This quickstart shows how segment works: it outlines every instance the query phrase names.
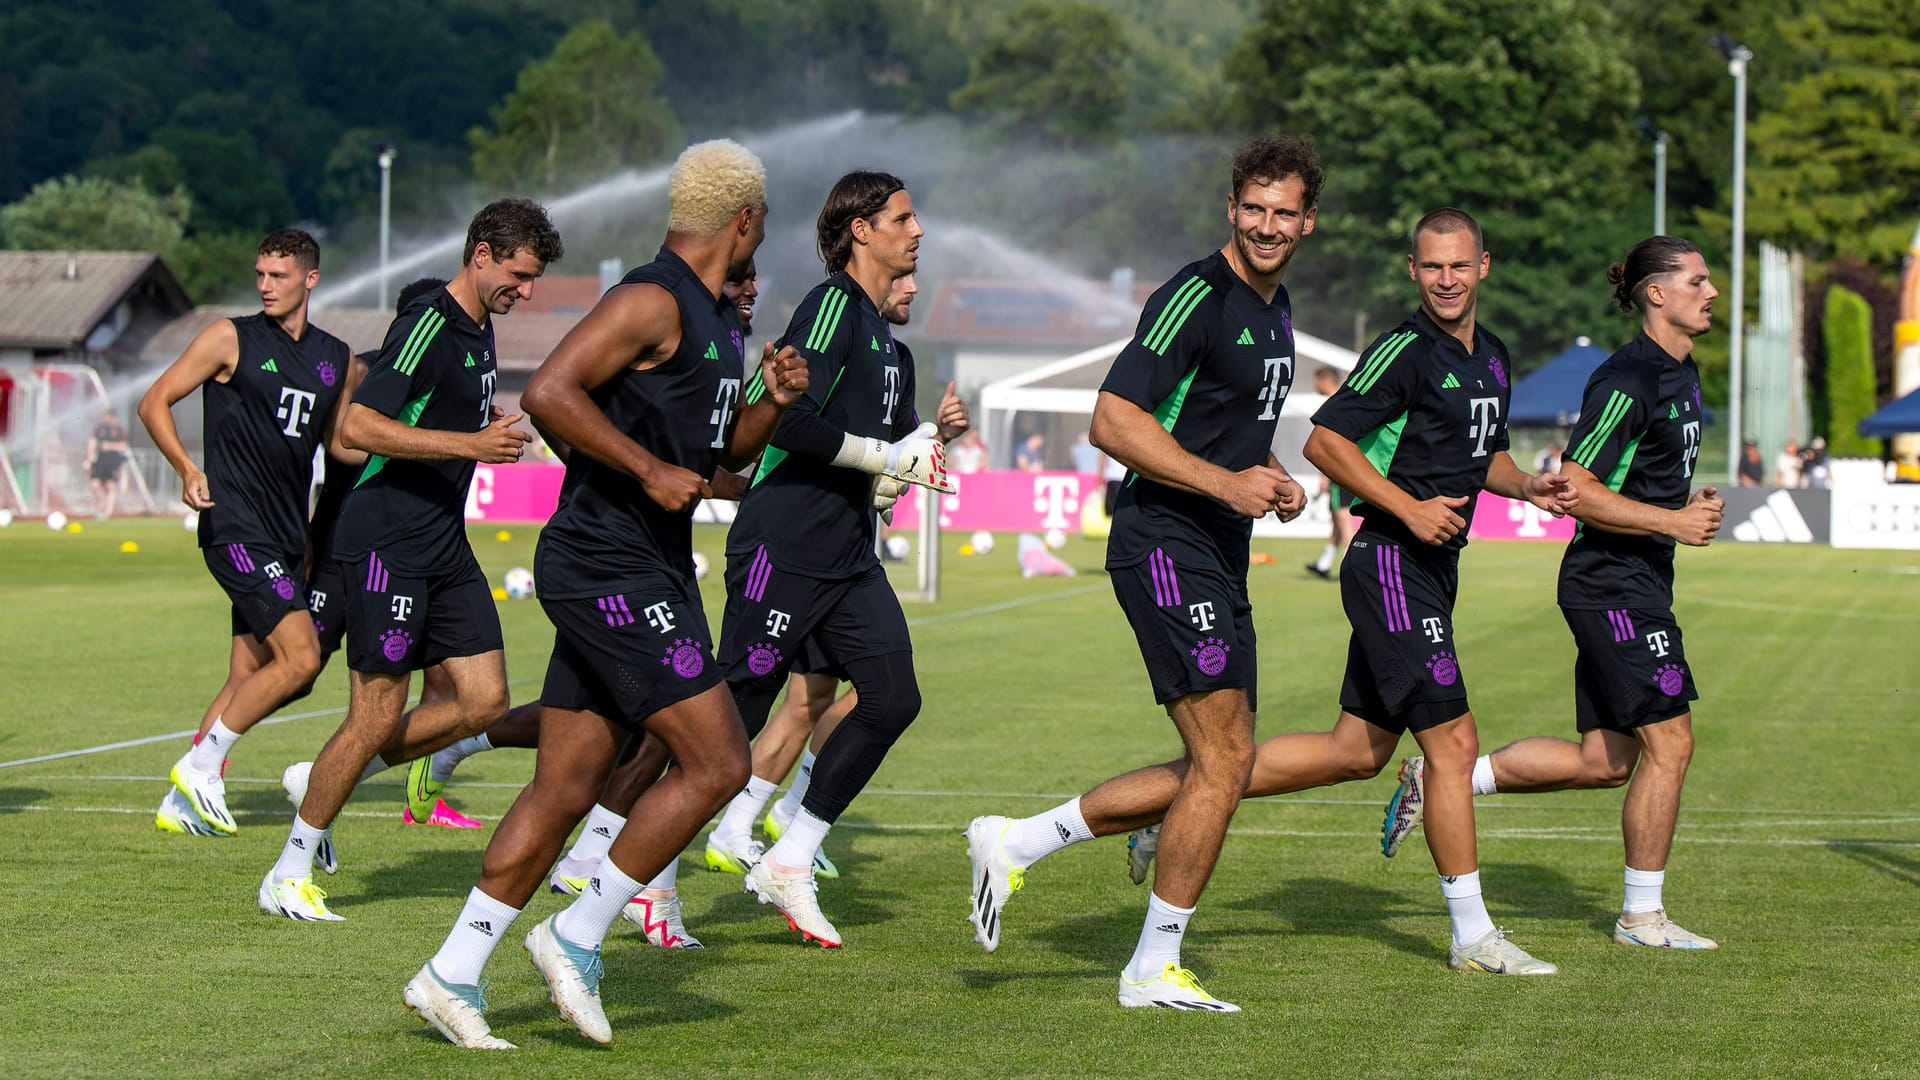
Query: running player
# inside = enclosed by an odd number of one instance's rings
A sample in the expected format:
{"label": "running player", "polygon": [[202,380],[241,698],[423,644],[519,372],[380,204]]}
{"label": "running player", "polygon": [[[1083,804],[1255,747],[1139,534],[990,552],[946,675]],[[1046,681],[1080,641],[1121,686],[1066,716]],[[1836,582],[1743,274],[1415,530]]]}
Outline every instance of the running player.
{"label": "running player", "polygon": [[[1403,733],[1411,730],[1428,757],[1448,764],[1428,773],[1429,836],[1452,926],[1451,967],[1506,974],[1552,974],[1554,966],[1528,956],[1493,927],[1480,894],[1469,784],[1477,740],[1453,643],[1452,611],[1459,549],[1464,547],[1478,490],[1527,500],[1557,515],[1578,504],[1578,493],[1560,476],[1530,476],[1515,465],[1505,447],[1510,353],[1476,318],[1477,287],[1491,266],[1476,222],[1460,210],[1444,208],[1425,215],[1415,228],[1408,275],[1419,285],[1421,305],[1412,318],[1374,343],[1348,380],[1317,412],[1305,456],[1336,483],[1354,492],[1362,525],[1341,571],[1343,604],[1353,628],[1338,720],[1331,732],[1284,734],[1259,744],[1245,792],[1252,798],[1373,777],[1388,763]],[[1053,811],[1007,824],[1007,841],[993,853],[994,917],[1033,861],[1078,840],[1140,828],[1130,846],[1135,880],[1141,880],[1157,847],[1176,851],[1144,828],[1165,814],[1188,764],[1176,762],[1131,773]],[[1071,823],[1072,833],[1056,832],[1056,822]],[[1186,588],[1184,572],[1167,587]]]}
{"label": "running player", "polygon": [[[1355,532],[1355,526],[1351,508],[1354,500],[1352,495],[1323,475],[1319,492],[1328,498],[1331,534],[1329,541],[1316,561],[1305,566],[1308,571],[1326,580],[1332,580],[1335,563],[1346,550]],[[1315,391],[1325,399],[1336,392],[1340,384],[1340,373],[1334,368],[1323,365],[1315,370]]]}
{"label": "running player", "polygon": [[783,337],[810,365],[810,389],[782,419],[730,532],[721,662],[749,732],[759,732],[803,645],[811,638],[825,664],[844,671],[858,692],[857,703],[820,750],[803,808],[777,843],[746,873],[747,890],[779,908],[802,936],[829,948],[841,945],[840,935],[818,908],[813,863],[831,825],[860,792],[919,711],[920,699],[904,614],[875,553],[877,520],[872,508],[875,479],[883,474],[949,491],[936,424],[921,424],[914,409],[914,371],[900,356],[880,310],[894,281],[915,269],[922,229],[903,181],[885,173],[857,169],[836,181],[817,220],[818,247],[831,276],[805,297]]}
{"label": "running player", "polygon": [[113,517],[119,491],[121,470],[126,464],[130,451],[127,429],[113,409],[108,408],[92,431],[87,444],[86,457],[91,492],[98,517],[103,520]]}
{"label": "running player", "polygon": [[[360,778],[484,730],[505,715],[508,702],[499,622],[489,584],[471,550],[464,527],[464,506],[475,463],[517,461],[530,437],[514,427],[521,416],[497,416],[491,406],[497,375],[492,319],[532,295],[533,283],[564,249],[543,208],[526,199],[501,199],[483,208],[470,224],[461,268],[446,286],[420,299],[392,324],[379,356],[340,419],[339,443],[371,455],[341,512],[334,545],[345,576],[351,697],[346,718],[315,760],[283,852],[259,885],[259,905],[267,912],[301,920],[337,920],[310,877],[316,849]],[[444,665],[456,696],[403,713],[410,672],[439,662]]]}
{"label": "running player", "polygon": [[[1692,340],[1710,330],[1715,289],[1700,249],[1686,240],[1659,235],[1641,242],[1607,272],[1617,306],[1641,316],[1641,332],[1591,375],[1561,469],[1580,494],[1580,529],[1564,553],[1557,596],[1578,649],[1574,681],[1578,742],[1548,737],[1528,738],[1476,759],[1472,779],[1474,795],[1614,787],[1630,782],[1622,817],[1625,846],[1624,900],[1613,938],[1624,944],[1685,949],[1715,949],[1717,942],[1672,924],[1665,916],[1662,889],[1685,776],[1692,756],[1691,704],[1698,697],[1671,606],[1675,543],[1705,547],[1716,535],[1724,507],[1712,486],[1689,493],[1704,419],[1698,373],[1690,354]],[[1390,855],[1421,816],[1422,765],[1417,758],[1387,810],[1383,848]]]}
{"label": "running player", "polygon": [[[171,791],[155,817],[158,829],[189,834],[233,834],[237,827],[224,799],[223,762],[241,735],[266,716],[307,691],[320,669],[322,656],[305,594],[307,501],[316,449],[335,422],[350,351],[344,343],[307,322],[309,295],[319,280],[317,243],[306,232],[290,229],[270,233],[258,248],[254,274],[263,309],[258,314],[217,321],[202,331],[144,395],[137,410],[155,444],[182,478],[185,504],[199,512],[198,535],[207,567],[232,601],[232,643],[228,679],[203,716],[200,736],[170,770]],[[200,470],[181,443],[170,408],[195,389],[202,391],[207,470]]]}
{"label": "running player", "polygon": [[[1302,240],[1312,232],[1324,171],[1308,139],[1284,136],[1252,140],[1233,159],[1227,210],[1231,237],[1219,251],[1182,269],[1149,299],[1134,337],[1117,358],[1098,399],[1091,432],[1094,444],[1128,467],[1131,475],[1115,510],[1106,563],[1121,608],[1136,636],[1157,702],[1166,708],[1186,748],[1182,761],[1148,770],[1168,780],[1153,817],[1165,812],[1168,838],[1136,948],[1118,980],[1120,1005],[1232,1012],[1239,1007],[1210,996],[1180,963],[1181,944],[1253,765],[1257,662],[1254,624],[1246,584],[1252,522],[1274,512],[1289,521],[1304,509],[1305,494],[1272,454],[1271,444],[1296,363],[1289,300],[1282,279]],[[976,938],[990,953],[999,945],[1001,907],[1040,852],[1007,817],[976,818],[967,829]],[[1110,791],[1136,789],[1134,773],[1109,781],[1045,824],[1051,850],[1092,836],[1093,811]]]}
{"label": "running player", "polygon": [[542,534],[537,559],[542,604],[558,634],[545,682],[536,773],[489,843],[481,876],[442,947],[407,984],[404,1001],[451,1041],[468,1048],[507,1048],[487,1027],[478,981],[484,964],[604,785],[623,741],[644,727],[670,748],[676,764],[637,804],[649,827],[623,829],[575,903],[531,930],[525,943],[562,1014],[591,1039],[606,1044],[612,1035],[599,999],[600,946],[614,920],[746,778],[748,754],[744,730],[710,653],[704,613],[692,571],[692,514],[717,463],[741,465],[758,454],[784,409],[807,385],[807,368],[794,354],[767,351],[756,371],[765,394],[741,404],[743,342],[732,306],[718,297],[727,274],[743,265],[766,234],[765,173],[758,159],[737,143],[721,140],[692,145],[670,170],[670,218],[665,242],[654,262],[630,272],[562,341],[528,384],[525,404],[572,449],[559,507]]}

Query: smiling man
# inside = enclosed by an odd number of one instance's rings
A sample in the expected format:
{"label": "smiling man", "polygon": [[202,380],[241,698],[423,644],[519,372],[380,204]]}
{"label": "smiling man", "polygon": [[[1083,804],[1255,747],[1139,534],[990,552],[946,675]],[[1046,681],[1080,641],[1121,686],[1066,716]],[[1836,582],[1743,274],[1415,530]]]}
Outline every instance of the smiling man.
{"label": "smiling man", "polygon": [[[498,416],[492,405],[497,377],[492,319],[532,296],[533,283],[564,248],[544,209],[526,199],[508,197],[483,207],[470,224],[461,268],[447,285],[419,299],[393,322],[379,355],[341,417],[338,440],[344,448],[366,451],[369,459],[341,511],[334,547],[345,577],[351,698],[346,719],[315,760],[283,854],[259,885],[260,908],[296,920],[336,920],[311,878],[315,852],[330,836],[331,823],[364,773],[385,769],[382,747],[409,760],[489,728],[504,716],[508,702],[501,630],[490,587],[465,535],[464,506],[475,464],[517,461],[531,436],[513,428],[522,416]],[[439,663],[449,678],[455,694],[402,715],[410,672]]]}
{"label": "smiling man", "polygon": [[1122,612],[1135,633],[1155,701],[1165,708],[1184,744],[1183,759],[1122,775],[1047,813],[1016,821],[998,816],[977,817],[967,829],[976,940],[990,952],[999,946],[1002,907],[1035,861],[1072,843],[1165,819],[1167,842],[1135,953],[1119,977],[1119,1004],[1231,1013],[1239,1007],[1210,996],[1180,963],[1180,946],[1253,766],[1257,660],[1247,574],[1251,523],[1274,511],[1287,521],[1304,509],[1305,493],[1272,455],[1271,444],[1296,365],[1290,302],[1281,280],[1302,239],[1312,231],[1324,173],[1311,142],[1294,136],[1252,140],[1234,158],[1226,214],[1231,236],[1221,249],[1181,270],[1149,299],[1134,337],[1118,356],[1097,400],[1090,441],[1130,470],[1115,509],[1106,563]]}

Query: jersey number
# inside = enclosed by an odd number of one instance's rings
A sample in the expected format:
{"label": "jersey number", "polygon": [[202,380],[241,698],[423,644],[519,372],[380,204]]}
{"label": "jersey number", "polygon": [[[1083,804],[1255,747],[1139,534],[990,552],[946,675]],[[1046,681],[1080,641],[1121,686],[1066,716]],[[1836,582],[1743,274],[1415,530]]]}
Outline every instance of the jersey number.
{"label": "jersey number", "polygon": [[710,446],[716,449],[724,449],[726,433],[739,392],[741,384],[740,379],[721,379],[716,394],[716,405],[709,419],[715,426],[715,434]]}
{"label": "jersey number", "polygon": [[893,422],[893,415],[899,396],[900,367],[892,365],[884,367],[884,374],[886,387],[883,396],[883,405],[885,412],[883,423],[890,426]]}
{"label": "jersey number", "polygon": [[1472,398],[1470,404],[1473,422],[1469,429],[1469,436],[1476,440],[1476,448],[1472,456],[1476,458],[1486,456],[1488,452],[1488,441],[1494,435],[1499,423],[1499,399],[1494,397]]}
{"label": "jersey number", "polygon": [[1701,434],[1700,421],[1688,421],[1683,426],[1683,475],[1690,479],[1699,453]]}
{"label": "jersey number", "polygon": [[1256,399],[1265,402],[1265,407],[1258,420],[1269,421],[1277,419],[1277,410],[1285,400],[1285,392],[1282,388],[1283,377],[1289,389],[1292,381],[1292,357],[1277,357],[1263,359],[1263,386]]}

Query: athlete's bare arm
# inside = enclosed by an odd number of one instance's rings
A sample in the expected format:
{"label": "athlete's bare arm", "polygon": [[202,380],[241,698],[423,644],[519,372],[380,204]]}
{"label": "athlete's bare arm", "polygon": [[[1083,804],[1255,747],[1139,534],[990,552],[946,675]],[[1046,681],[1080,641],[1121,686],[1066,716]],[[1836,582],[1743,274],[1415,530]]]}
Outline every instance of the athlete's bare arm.
{"label": "athlete's bare arm", "polygon": [[1566,476],[1556,473],[1530,474],[1521,469],[1507,451],[1494,451],[1483,488],[1487,491],[1513,499],[1524,500],[1558,517],[1571,513],[1579,502],[1579,491]]}
{"label": "athlete's bare arm", "polygon": [[184,482],[183,501],[194,510],[204,510],[214,506],[204,474],[181,444],[171,411],[172,406],[208,382],[229,380],[238,364],[239,345],[237,330],[229,319],[220,319],[199,332],[180,357],[159,376],[142,398],[136,411],[154,442]]}
{"label": "athlete's bare arm", "polygon": [[679,306],[669,291],[652,283],[634,283],[615,287],[567,334],[531,378],[521,401],[536,422],[562,439],[572,453],[583,453],[640,481],[650,498],[667,510],[680,511],[713,494],[706,478],[661,461],[615,427],[589,394],[627,369],[646,370],[670,358],[680,345],[681,325]]}
{"label": "athlete's bare arm", "polygon": [[349,448],[341,444],[339,437],[343,418],[352,402],[353,397],[369,370],[367,362],[359,354],[349,358],[346,376],[341,393],[326,430],[325,442],[329,459],[351,467],[364,466],[368,455],[364,450]]}
{"label": "athlete's bare arm", "polygon": [[1453,511],[1469,502],[1466,496],[1437,496],[1424,500],[1416,500],[1381,474],[1354,442],[1324,426],[1315,425],[1303,452],[1311,463],[1343,489],[1369,504],[1395,516],[1418,538],[1427,543],[1437,545],[1445,543],[1465,528],[1467,523]]}
{"label": "athlete's bare arm", "polygon": [[1289,485],[1298,489],[1284,473],[1262,464],[1236,473],[1210,463],[1186,451],[1152,415],[1121,396],[1103,390],[1098,397],[1089,436],[1091,443],[1132,471],[1166,486],[1218,500],[1245,517],[1258,518],[1277,508]]}
{"label": "athlete's bare arm", "polygon": [[760,456],[786,408],[801,397],[810,384],[808,364],[790,344],[775,352],[772,343],[768,343],[761,358],[760,375],[766,391],[757,402],[740,409],[720,462],[722,468],[740,468]]}
{"label": "athlete's bare arm", "polygon": [[1561,470],[1580,494],[1580,504],[1570,512],[1582,524],[1608,532],[1636,536],[1661,535],[1691,546],[1705,546],[1713,539],[1721,522],[1724,505],[1713,486],[1696,490],[1681,509],[1671,510],[1642,503],[1613,491],[1594,474],[1569,459],[1563,459]]}

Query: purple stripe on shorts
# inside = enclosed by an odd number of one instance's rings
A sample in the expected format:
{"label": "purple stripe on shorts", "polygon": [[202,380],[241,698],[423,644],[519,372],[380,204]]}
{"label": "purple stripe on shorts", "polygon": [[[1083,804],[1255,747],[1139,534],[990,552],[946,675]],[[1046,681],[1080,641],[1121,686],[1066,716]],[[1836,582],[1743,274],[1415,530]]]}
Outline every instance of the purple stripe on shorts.
{"label": "purple stripe on shorts", "polygon": [[1156,564],[1156,583],[1157,601],[1160,606],[1178,606],[1181,602],[1174,562],[1162,549],[1156,548],[1149,559]]}
{"label": "purple stripe on shorts", "polygon": [[389,581],[389,573],[376,553],[369,553],[369,571],[366,585],[367,591],[378,592],[387,592]]}
{"label": "purple stripe on shorts", "polygon": [[617,594],[612,598],[623,619],[622,625],[629,625],[635,621],[625,599],[624,594]]}
{"label": "purple stripe on shorts", "polygon": [[228,552],[235,569],[243,573],[250,573],[254,571],[255,566],[243,544],[236,543],[228,545]]}
{"label": "purple stripe on shorts", "polygon": [[745,590],[746,597],[756,602],[763,602],[765,589],[771,570],[770,560],[767,555],[763,544],[757,549],[749,570]]}
{"label": "purple stripe on shorts", "polygon": [[1156,606],[1167,606],[1168,602],[1166,592],[1161,562],[1163,555],[1160,549],[1155,549],[1149,556],[1149,564],[1150,576],[1153,586]]}
{"label": "purple stripe on shorts", "polygon": [[1635,635],[1630,615],[1626,608],[1606,611],[1614,632],[1614,639],[1616,643],[1626,642],[1634,639]]}
{"label": "purple stripe on shorts", "polygon": [[1396,546],[1393,550],[1393,577],[1401,630],[1411,630],[1412,627],[1401,569],[1402,551]]}

